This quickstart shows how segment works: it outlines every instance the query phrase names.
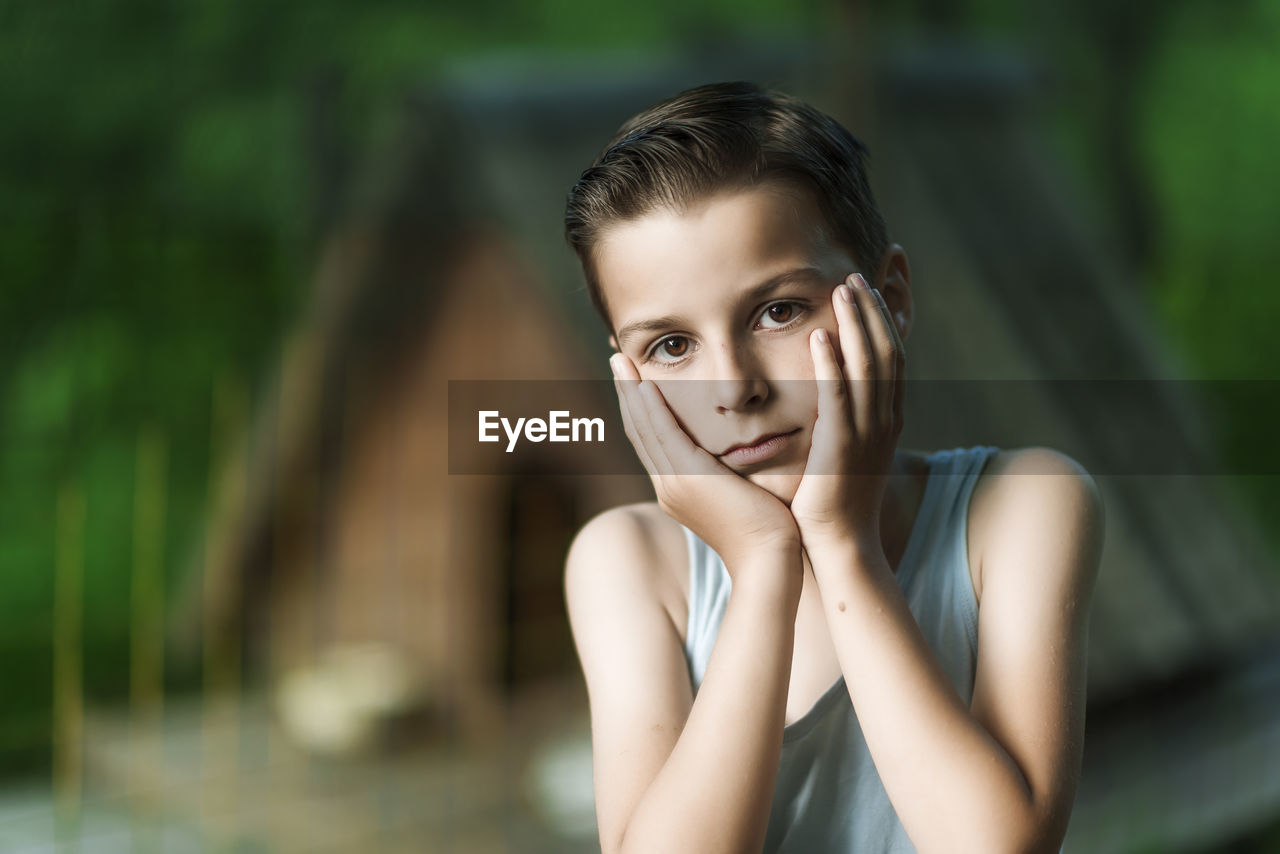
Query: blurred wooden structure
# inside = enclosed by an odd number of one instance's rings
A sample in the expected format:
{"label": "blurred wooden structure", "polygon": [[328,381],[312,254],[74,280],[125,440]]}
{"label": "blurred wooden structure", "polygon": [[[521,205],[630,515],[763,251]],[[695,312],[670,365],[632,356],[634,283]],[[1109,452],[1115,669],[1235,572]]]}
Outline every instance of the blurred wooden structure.
{"label": "blurred wooden structure", "polygon": [[[879,190],[888,221],[910,253],[919,318],[908,345],[913,378],[957,383],[963,404],[943,413],[960,445],[1012,435],[1067,451],[1090,467],[1105,495],[1108,534],[1090,628],[1089,708],[1084,775],[1065,850],[1073,852],[1188,851],[1214,847],[1280,816],[1280,670],[1280,567],[1215,465],[1206,418],[1175,359],[1164,349],[1132,279],[1105,237],[1092,229],[1069,179],[1056,165],[1037,129],[1036,102],[1043,91],[1030,67],[1008,58],[925,52],[892,58],[878,90]],[[1008,383],[1017,385],[1024,406],[1006,409]],[[1124,381],[1120,398],[1106,381]],[[902,442],[911,446],[911,418]]]}
{"label": "blurred wooden structure", "polygon": [[[564,193],[615,127],[635,110],[689,85],[713,79],[752,78],[795,92],[850,123],[875,151],[873,179],[894,235],[910,252],[918,319],[908,344],[912,379],[959,383],[966,405],[947,413],[957,446],[1013,433],[1067,451],[1091,466],[1108,503],[1107,542],[1091,625],[1090,708],[1085,770],[1067,851],[1193,850],[1240,835],[1280,813],[1280,694],[1277,571],[1260,538],[1217,478],[1128,469],[1124,458],[1136,432],[1158,423],[1161,447],[1199,460],[1205,472],[1206,427],[1177,383],[1146,382],[1179,376],[1123,269],[1086,218],[1036,130],[1037,78],[1020,62],[939,51],[882,57],[871,88],[837,84],[870,71],[849,54],[822,54],[806,44],[656,68],[560,67],[506,60],[455,67],[424,98],[407,101],[407,131],[394,155],[379,161],[381,191],[331,239],[318,274],[313,305],[241,459],[251,489],[226,505],[209,529],[214,635],[237,634],[242,619],[250,656],[270,659],[269,674],[306,659],[320,642],[379,636],[413,650],[459,721],[485,721],[480,734],[501,732],[505,663],[519,645],[508,606],[516,580],[531,580],[533,602],[559,581],[561,551],[574,527],[598,508],[638,498],[636,479],[577,479],[572,490],[545,477],[449,478],[440,452],[444,381],[450,378],[603,376],[604,343],[584,294],[546,285],[580,280],[559,233]],[[1138,379],[1134,411],[1101,405],[1055,381],[1072,379]],[[1027,382],[1037,405],[1004,410],[996,380]],[[562,613],[550,613],[519,637],[567,637]],[[512,514],[527,513],[533,539],[509,546]],[[921,425],[909,423],[902,445],[918,447]],[[563,642],[552,654],[564,669],[576,666]],[[586,739],[580,705],[570,715]]]}
{"label": "blurred wooden structure", "polygon": [[[408,98],[399,137],[372,158],[359,198],[325,241],[306,314],[284,348],[279,372],[260,401],[248,441],[231,462],[240,488],[226,490],[208,527],[203,566],[194,574],[185,612],[172,624],[184,649],[195,650],[201,639],[244,652],[248,667],[274,684],[287,671],[313,663],[322,649],[343,643],[376,641],[403,652],[419,667],[436,710],[469,737],[491,737],[514,684],[572,676],[576,665],[566,621],[560,580],[568,539],[581,523],[605,507],[645,496],[635,477],[602,477],[548,451],[537,466],[482,476],[451,476],[447,451],[450,380],[560,380],[587,377],[581,332],[560,313],[548,281],[507,234],[484,193],[477,190],[462,123],[445,97]],[[577,412],[617,409],[601,384],[582,384]]]}
{"label": "blurred wooden structure", "polygon": [[[1280,677],[1271,661],[1280,650],[1280,574],[1261,537],[1214,469],[1207,426],[1188,385],[1170,381],[1184,373],[1162,346],[1123,262],[1090,227],[1068,178],[1057,170],[1036,130],[1037,83],[1027,67],[1006,61],[924,53],[897,58],[880,91],[881,192],[888,219],[910,252],[920,314],[909,347],[914,377],[958,382],[969,404],[949,413],[959,444],[1013,434],[1065,450],[1091,467],[1107,504],[1107,538],[1090,630],[1090,705],[1084,774],[1067,844],[1068,852],[1194,850],[1236,837],[1280,813]],[[973,380],[1016,382],[1038,399],[1033,407],[1001,408],[1003,384]],[[1129,456],[1154,446],[1168,465],[1131,466]],[[1127,399],[1102,393],[1111,380],[1126,380]]]}

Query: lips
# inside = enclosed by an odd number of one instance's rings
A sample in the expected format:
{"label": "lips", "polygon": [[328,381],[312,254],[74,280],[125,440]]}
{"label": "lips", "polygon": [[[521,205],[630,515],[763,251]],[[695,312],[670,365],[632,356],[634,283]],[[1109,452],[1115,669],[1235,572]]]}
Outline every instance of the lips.
{"label": "lips", "polygon": [[787,432],[767,434],[743,444],[734,445],[718,456],[726,463],[744,464],[760,462],[773,457],[782,452],[790,443],[793,437],[799,432],[799,427]]}

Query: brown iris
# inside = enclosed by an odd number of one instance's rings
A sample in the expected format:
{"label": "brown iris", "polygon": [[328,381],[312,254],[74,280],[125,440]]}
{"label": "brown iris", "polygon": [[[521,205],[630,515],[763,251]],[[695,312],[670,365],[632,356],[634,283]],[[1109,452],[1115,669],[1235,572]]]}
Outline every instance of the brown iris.
{"label": "brown iris", "polygon": [[661,347],[666,355],[677,358],[682,356],[687,352],[688,346],[688,340],[679,336],[674,336],[666,339],[662,342]]}
{"label": "brown iris", "polygon": [[775,322],[784,323],[791,319],[794,313],[795,309],[794,305],[790,303],[777,303],[766,310]]}

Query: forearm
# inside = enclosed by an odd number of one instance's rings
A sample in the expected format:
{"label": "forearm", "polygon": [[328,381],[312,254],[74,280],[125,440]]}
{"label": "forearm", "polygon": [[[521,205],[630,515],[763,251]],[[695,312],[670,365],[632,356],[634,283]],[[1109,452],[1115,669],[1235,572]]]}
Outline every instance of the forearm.
{"label": "forearm", "polygon": [[688,851],[711,852],[758,852],[763,845],[779,761],[794,640],[794,624],[800,591],[799,549],[754,557],[752,566],[731,568],[735,581],[713,652],[684,728],[668,760],[636,806],[625,829],[621,846],[623,852]]}
{"label": "forearm", "polygon": [[861,551],[852,543],[826,546],[807,552],[820,590],[827,622],[859,723],[879,775],[905,829],[919,851],[1024,851],[1032,848],[1040,821],[1024,776],[1010,756],[971,714],[931,651],[880,549]]}

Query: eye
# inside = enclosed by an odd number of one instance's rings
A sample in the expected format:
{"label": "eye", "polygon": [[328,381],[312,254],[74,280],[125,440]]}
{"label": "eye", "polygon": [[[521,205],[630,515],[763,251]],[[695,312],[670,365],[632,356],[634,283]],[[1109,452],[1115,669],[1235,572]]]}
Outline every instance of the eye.
{"label": "eye", "polygon": [[804,305],[796,301],[788,300],[773,303],[765,308],[757,324],[765,328],[782,328],[796,320],[804,311]]}
{"label": "eye", "polygon": [[688,337],[681,335],[671,335],[659,340],[647,354],[646,360],[656,362],[660,364],[673,364],[679,361],[687,355],[691,348],[691,344]]}

